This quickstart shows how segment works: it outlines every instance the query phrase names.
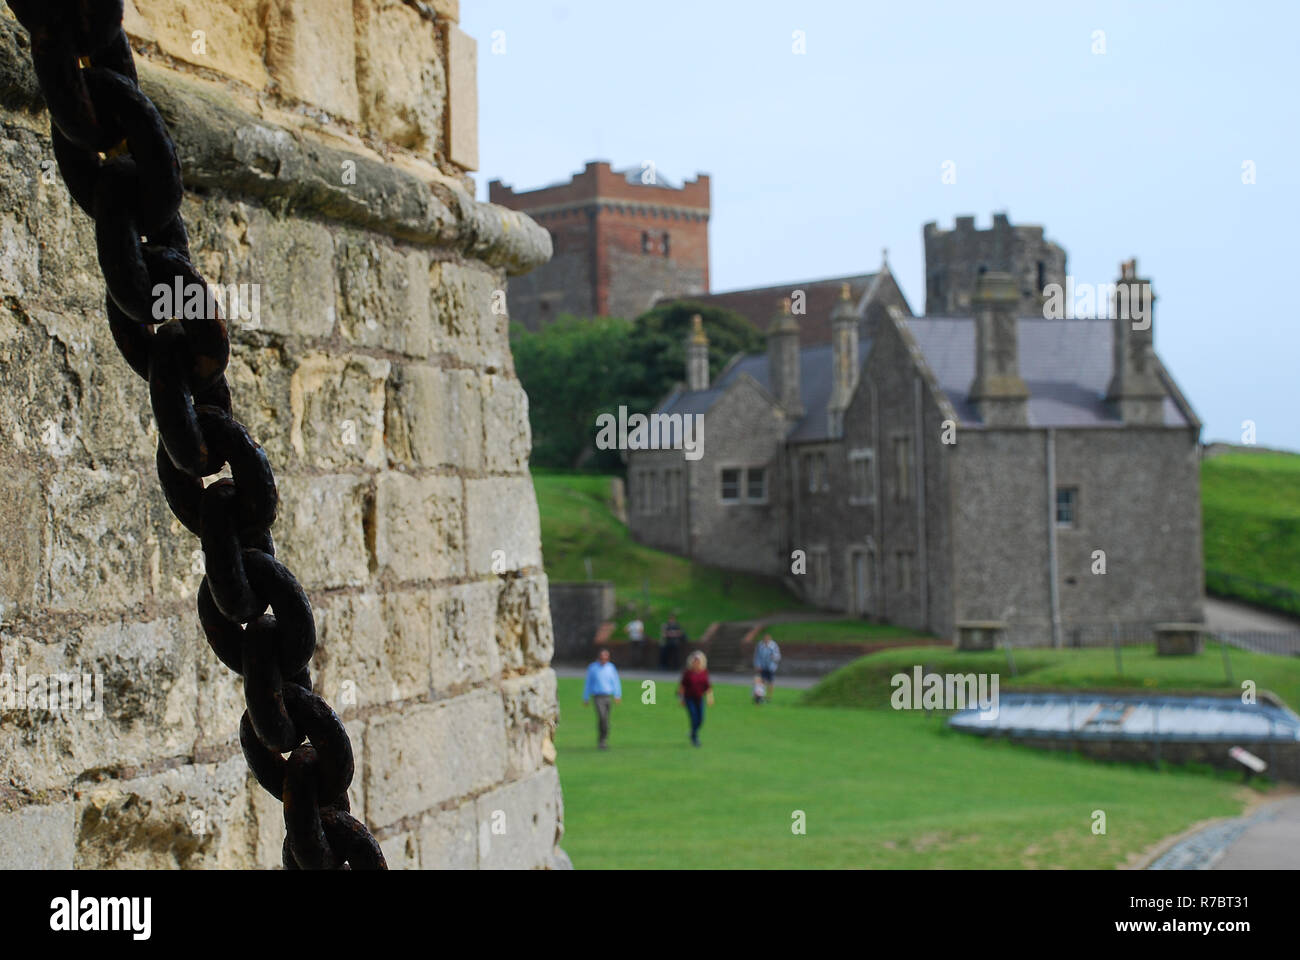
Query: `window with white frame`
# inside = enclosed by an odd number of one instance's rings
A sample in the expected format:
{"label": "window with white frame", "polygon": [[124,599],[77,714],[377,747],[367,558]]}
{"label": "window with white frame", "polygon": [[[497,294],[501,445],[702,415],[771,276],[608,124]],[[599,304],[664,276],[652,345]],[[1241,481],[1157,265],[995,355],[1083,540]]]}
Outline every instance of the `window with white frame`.
{"label": "window with white frame", "polygon": [[720,498],[723,503],[736,503],[740,501],[741,493],[742,470],[738,468],[723,468],[720,472]]}
{"label": "window with white frame", "polygon": [[806,490],[810,493],[826,492],[829,488],[829,481],[827,455],[823,452],[815,452],[804,455],[803,460]]}
{"label": "window with white frame", "polygon": [[1078,498],[1078,487],[1059,487],[1056,491],[1056,526],[1070,528],[1077,526]]}
{"label": "window with white frame", "polygon": [[765,503],[767,499],[767,477],[765,468],[759,467],[751,467],[746,470],[746,487],[745,496],[747,501],[753,503]]}
{"label": "window with white frame", "polygon": [[875,498],[874,477],[874,460],[873,453],[869,448],[851,451],[849,457],[850,490],[849,495],[849,503],[857,505],[865,505],[873,503]]}

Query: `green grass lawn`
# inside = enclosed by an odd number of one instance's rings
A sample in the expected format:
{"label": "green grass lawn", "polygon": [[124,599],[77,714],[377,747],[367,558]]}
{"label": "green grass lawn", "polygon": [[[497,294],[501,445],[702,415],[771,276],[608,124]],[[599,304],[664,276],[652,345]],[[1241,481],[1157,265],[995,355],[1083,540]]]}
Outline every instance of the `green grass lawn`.
{"label": "green grass lawn", "polygon": [[[758,708],[744,686],[717,687],[717,706],[707,711],[700,749],[689,746],[685,711],[674,701],[672,680],[658,684],[656,705],[644,705],[634,682],[625,684],[625,702],[614,707],[610,751],[596,751],[593,710],[581,705],[581,679],[559,679],[558,763],[566,803],[564,846],[577,869],[668,868],[1105,868],[1123,864],[1155,842],[1209,817],[1236,815],[1253,792],[1234,777],[1205,772],[1103,764],[1074,755],[1054,754],[948,731],[939,720],[918,713],[799,705],[799,691],[777,688],[774,702]],[[1107,833],[1094,836],[1092,814],[1105,811]],[[806,816],[806,835],[791,832],[795,810]]]}
{"label": "green grass lawn", "polygon": [[1209,642],[1201,655],[1184,657],[1158,657],[1152,645],[1122,649],[1123,674],[1117,674],[1114,649],[1023,649],[1013,651],[1016,674],[1012,676],[1005,651],[957,652],[948,647],[915,647],[881,651],[860,659],[823,679],[821,683],[805,693],[805,704],[887,709],[892,691],[889,678],[918,664],[930,673],[998,673],[1000,692],[1021,689],[1131,689],[1135,691],[1192,692],[1240,692],[1242,681],[1253,680],[1258,690],[1271,690],[1294,709],[1300,705],[1300,658],[1258,654],[1232,648],[1228,649],[1232,683],[1228,683],[1221,646]]}
{"label": "green grass lawn", "polygon": [[936,640],[931,635],[895,625],[872,623],[856,619],[843,620],[779,622],[770,624],[765,630],[779,645],[792,644],[852,644],[894,641]]}
{"label": "green grass lawn", "polygon": [[533,470],[533,477],[539,503],[544,564],[548,577],[556,581],[587,580],[585,559],[591,559],[591,578],[615,582],[620,628],[635,607],[646,621],[648,629],[657,636],[658,625],[675,609],[690,638],[698,638],[712,621],[746,619],[780,611],[807,609],[776,580],[723,571],[635,543],[625,526],[612,515],[609,505],[610,476]]}
{"label": "green grass lawn", "polygon": [[[1300,590],[1300,454],[1262,453],[1225,453],[1202,462],[1201,469],[1205,565],[1208,571],[1218,571],[1294,590]],[[1253,602],[1269,603],[1268,595],[1255,595],[1246,587],[1227,587],[1230,592]],[[1223,587],[1211,580],[1211,586],[1220,591]]]}

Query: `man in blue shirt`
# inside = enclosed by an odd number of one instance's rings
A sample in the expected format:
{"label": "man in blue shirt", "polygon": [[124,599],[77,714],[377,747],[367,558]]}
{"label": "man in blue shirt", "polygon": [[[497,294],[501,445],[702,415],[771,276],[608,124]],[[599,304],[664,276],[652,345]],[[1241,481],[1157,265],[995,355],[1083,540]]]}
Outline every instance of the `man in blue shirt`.
{"label": "man in blue shirt", "polygon": [[608,648],[601,648],[597,661],[590,664],[587,671],[583,694],[584,706],[590,701],[594,703],[598,724],[598,749],[607,750],[611,701],[621,702],[621,683],[617,669],[610,661],[610,653]]}

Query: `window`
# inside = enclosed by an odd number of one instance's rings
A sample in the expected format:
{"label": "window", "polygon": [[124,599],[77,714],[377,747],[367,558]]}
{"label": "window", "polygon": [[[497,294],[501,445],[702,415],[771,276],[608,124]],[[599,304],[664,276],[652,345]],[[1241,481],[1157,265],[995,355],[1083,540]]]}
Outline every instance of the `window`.
{"label": "window", "polygon": [[641,249],[642,253],[649,253],[651,244],[650,235],[648,232],[643,232],[641,238]]}
{"label": "window", "polygon": [[665,508],[672,513],[677,510],[681,470],[665,470],[664,489],[665,496],[664,498]]}
{"label": "window", "polygon": [[1077,526],[1077,487],[1061,487],[1056,490],[1056,526],[1061,527],[1071,528]]}
{"label": "window", "polygon": [[829,483],[827,457],[824,452],[804,454],[803,462],[806,481],[806,488],[809,493],[823,492],[829,489]]}
{"label": "window", "polygon": [[753,502],[766,502],[767,497],[766,488],[766,475],[765,468],[749,468],[746,472],[746,500]]}
{"label": "window", "polygon": [[734,503],[740,501],[741,489],[741,470],[737,468],[728,468],[721,471],[721,485],[720,496],[723,503]]}
{"label": "window", "polygon": [[912,553],[908,551],[897,551],[895,555],[896,563],[896,580],[900,594],[912,591]]}
{"label": "window", "polygon": [[827,597],[831,591],[831,580],[830,557],[829,553],[825,548],[810,550],[808,555],[809,563],[811,597],[819,599]]}
{"label": "window", "polygon": [[661,243],[661,252],[664,258],[669,257],[670,251],[670,235],[666,232],[662,234]]}
{"label": "window", "polygon": [[658,472],[649,473],[650,489],[649,499],[650,503],[649,512],[653,514],[657,514],[662,512],[662,478]]}
{"label": "window", "polygon": [[895,436],[893,441],[895,464],[895,502],[908,502],[912,497],[911,454],[911,438],[907,436]]}
{"label": "window", "polygon": [[1037,261],[1037,290],[1042,294],[1045,290],[1046,283],[1045,266],[1044,261]]}
{"label": "window", "polygon": [[874,471],[873,454],[871,450],[859,450],[850,452],[849,459],[850,485],[849,500],[851,504],[870,504],[874,502]]}
{"label": "window", "polygon": [[646,478],[643,472],[634,473],[632,478],[633,484],[633,501],[635,513],[642,514],[647,513],[646,504]]}

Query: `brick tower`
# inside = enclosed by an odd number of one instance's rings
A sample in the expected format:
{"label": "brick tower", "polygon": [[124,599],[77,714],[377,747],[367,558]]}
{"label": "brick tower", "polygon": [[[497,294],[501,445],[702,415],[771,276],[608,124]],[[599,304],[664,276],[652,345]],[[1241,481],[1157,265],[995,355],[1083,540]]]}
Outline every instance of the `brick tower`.
{"label": "brick tower", "polygon": [[617,316],[632,320],[663,298],[708,293],[708,224],[710,213],[710,182],[705,173],[677,187],[646,170],[614,171],[608,162],[592,161],[568,182],[519,193],[496,179],[489,183],[489,201],[527,213],[550,232],[555,253],[549,263],[522,277],[511,278],[507,295],[511,319],[533,329],[564,312],[582,316]]}

